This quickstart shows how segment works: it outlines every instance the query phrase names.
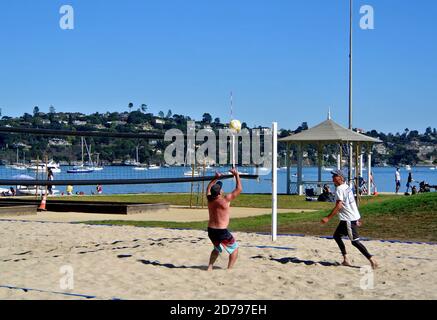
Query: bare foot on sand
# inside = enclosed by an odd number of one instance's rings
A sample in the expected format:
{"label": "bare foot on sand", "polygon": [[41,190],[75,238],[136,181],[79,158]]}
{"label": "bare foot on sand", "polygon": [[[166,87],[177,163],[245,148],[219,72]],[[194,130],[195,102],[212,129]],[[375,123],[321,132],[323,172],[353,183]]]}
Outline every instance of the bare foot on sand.
{"label": "bare foot on sand", "polygon": [[343,262],[341,264],[342,266],[351,267],[352,267],[352,266],[349,261],[347,257],[346,256],[345,254],[343,257]]}
{"label": "bare foot on sand", "polygon": [[372,256],[369,260],[371,264],[372,269],[374,269],[374,270],[378,268],[379,266],[379,265],[373,257]]}

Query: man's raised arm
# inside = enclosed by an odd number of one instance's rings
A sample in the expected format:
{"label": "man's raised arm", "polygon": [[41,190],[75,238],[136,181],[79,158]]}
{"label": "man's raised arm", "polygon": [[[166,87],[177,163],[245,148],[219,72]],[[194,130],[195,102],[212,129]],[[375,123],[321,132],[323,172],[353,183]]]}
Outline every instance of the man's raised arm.
{"label": "man's raised arm", "polygon": [[232,192],[226,196],[226,200],[231,201],[235,199],[238,195],[240,195],[243,189],[242,188],[241,180],[238,171],[235,169],[231,169],[230,171],[234,176],[236,180],[236,187],[233,192]]}

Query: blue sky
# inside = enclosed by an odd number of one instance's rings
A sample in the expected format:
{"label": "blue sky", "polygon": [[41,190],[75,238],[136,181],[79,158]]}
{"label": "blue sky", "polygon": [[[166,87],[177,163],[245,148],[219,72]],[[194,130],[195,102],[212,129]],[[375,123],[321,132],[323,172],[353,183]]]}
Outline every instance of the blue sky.
{"label": "blue sky", "polygon": [[[294,129],[306,120],[311,127],[325,119],[329,106],[336,122],[348,126],[348,0],[132,0],[12,1],[0,0],[0,106],[4,115],[14,116],[31,111],[36,104],[45,112],[53,104],[57,111],[99,112],[127,110],[127,103],[132,102],[137,106],[145,102],[154,113],[171,109],[173,113],[186,114],[199,120],[205,111],[226,121],[230,118],[229,93],[234,92],[235,117],[251,125],[267,125],[277,120],[280,127]],[[354,49],[354,127],[390,132],[402,131],[406,128],[423,130],[428,126],[436,127],[437,105],[437,42],[436,1],[355,0]],[[67,31],[59,28],[59,8],[64,4],[71,4],[75,10],[75,29]],[[375,31],[359,29],[360,5],[371,4],[375,10]]]}

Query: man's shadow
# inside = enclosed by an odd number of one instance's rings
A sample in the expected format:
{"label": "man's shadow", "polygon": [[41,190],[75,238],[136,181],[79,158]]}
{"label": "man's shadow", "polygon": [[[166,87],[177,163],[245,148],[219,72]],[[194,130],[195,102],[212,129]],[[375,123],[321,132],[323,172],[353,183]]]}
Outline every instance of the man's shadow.
{"label": "man's shadow", "polygon": [[[177,266],[173,264],[167,263],[161,263],[158,261],[153,261],[141,259],[140,260],[136,260],[146,265],[150,265],[168,268],[171,269],[194,269],[206,271],[208,270],[208,266],[187,266],[183,265],[181,266]],[[223,269],[219,267],[218,267],[214,267],[214,269]]]}
{"label": "man's shadow", "polygon": [[[297,264],[304,264],[308,266],[311,265],[319,265],[327,267],[342,266],[341,264],[337,262],[321,261],[303,260],[296,257],[292,257],[276,258],[270,257],[269,260],[281,263],[282,264],[292,263]],[[251,259],[262,259],[266,257],[261,256],[253,256],[255,257],[251,257]],[[349,266],[352,268],[359,268],[361,267],[355,266]]]}

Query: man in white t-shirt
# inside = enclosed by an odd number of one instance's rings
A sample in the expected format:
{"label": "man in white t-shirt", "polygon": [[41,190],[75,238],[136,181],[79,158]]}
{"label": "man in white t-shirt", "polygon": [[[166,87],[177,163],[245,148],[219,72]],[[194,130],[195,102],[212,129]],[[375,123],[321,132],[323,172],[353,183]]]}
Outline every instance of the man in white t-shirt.
{"label": "man in white t-shirt", "polygon": [[399,191],[401,184],[401,180],[400,169],[398,168],[396,168],[395,177],[396,190],[396,194],[400,193],[399,192]]}
{"label": "man in white t-shirt", "polygon": [[331,218],[337,214],[339,215],[340,223],[334,234],[334,238],[340,249],[344,259],[342,265],[347,266],[351,266],[347,256],[346,248],[342,240],[342,236],[348,236],[352,243],[369,261],[374,270],[378,265],[376,261],[363,244],[359,241],[360,239],[358,231],[358,227],[361,225],[360,216],[352,189],[345,183],[345,178],[343,172],[340,170],[332,171],[333,177],[333,181],[336,187],[336,205],[329,216],[322,219],[322,224],[327,224]]}

